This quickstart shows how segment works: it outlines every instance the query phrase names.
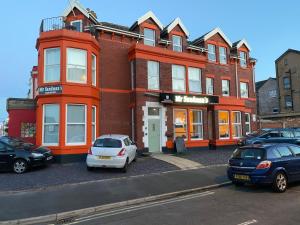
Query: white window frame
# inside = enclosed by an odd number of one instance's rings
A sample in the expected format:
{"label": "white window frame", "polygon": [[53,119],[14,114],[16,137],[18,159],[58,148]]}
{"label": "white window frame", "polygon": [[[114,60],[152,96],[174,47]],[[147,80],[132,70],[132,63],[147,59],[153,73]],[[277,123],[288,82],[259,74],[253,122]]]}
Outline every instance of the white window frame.
{"label": "white window frame", "polygon": [[[218,121],[219,135],[219,139],[230,139],[230,111],[223,110],[219,110],[218,113]],[[227,125],[228,127],[228,132],[229,136],[227,137],[221,137],[220,134],[220,125]],[[220,120],[220,116],[219,113],[222,112],[226,112],[228,116],[227,115],[228,123],[224,123],[222,122],[221,124]]]}
{"label": "white window frame", "polygon": [[[159,62],[155,61],[147,61],[147,72],[148,88],[150,90],[159,90],[160,88],[160,67],[159,69],[160,65]],[[150,64],[153,63],[157,65],[157,70],[156,72],[158,73],[154,74],[150,74],[149,71],[149,64]],[[150,78],[151,78],[153,77],[157,78],[157,82],[158,82],[157,84],[158,88],[153,88],[149,86],[150,82]]]}
{"label": "white window frame", "polygon": [[174,140],[176,139],[176,135],[174,134],[176,134],[175,129],[175,111],[184,111],[186,116],[185,117],[185,136],[186,136],[185,140],[187,140],[188,136],[188,129],[187,118],[188,114],[187,116],[188,110],[186,109],[174,108],[173,111],[173,122],[174,136]]}
{"label": "white window frame", "polygon": [[[213,95],[214,93],[214,78],[208,77],[206,77],[206,94],[209,95]],[[212,81],[211,85],[212,83],[211,90],[212,88],[212,93],[210,93],[210,90],[208,86],[208,80],[211,80]]]}
{"label": "white window frame", "polygon": [[[172,67],[172,90],[175,92],[186,92],[186,67],[181,65],[177,65],[173,64]],[[173,73],[173,68],[175,68],[176,67],[180,67],[184,68],[184,74],[183,78],[184,79],[174,78]],[[174,89],[174,80],[181,81],[185,82],[184,83],[184,90],[178,90]]]}
{"label": "white window frame", "polygon": [[[57,48],[50,48],[44,49],[44,71],[43,82],[46,83],[52,83],[59,82],[61,78],[61,50],[58,46]],[[47,58],[46,60],[47,55],[47,51],[50,50],[55,50],[53,49],[58,49],[59,51],[59,64],[47,65],[46,64]],[[49,81],[46,80],[46,67],[49,66],[59,66],[59,75],[57,80]]]}
{"label": "white window frame", "polygon": [[[144,28],[144,44],[148,46],[152,46],[155,47],[156,43],[156,31],[153,29],[148,28]],[[146,38],[145,35],[145,30],[149,30],[153,32],[154,36],[152,37],[155,39]],[[146,41],[150,42],[153,44],[146,43]]]}
{"label": "white window frame", "polygon": [[[172,35],[172,39],[173,51],[180,52],[182,52],[182,37],[178,35]],[[180,44],[178,45],[177,43],[176,45],[174,39],[177,38],[180,40]]]}
{"label": "white window frame", "polygon": [[[216,45],[212,44],[208,44],[208,60],[211,62],[216,62]],[[214,51],[213,52],[211,51],[210,50],[209,46],[213,46],[214,47]],[[214,56],[214,59],[213,59],[209,56]]]}
{"label": "white window frame", "polygon": [[[203,140],[203,111],[201,110],[195,109],[191,109],[190,112],[191,112],[195,111],[200,112],[201,116],[200,118],[202,119],[199,121],[202,121],[198,123],[194,123],[194,122],[190,120],[190,124],[189,122],[190,127],[195,125],[200,126],[201,126],[202,133],[202,137],[198,138],[192,138],[191,135],[191,131],[190,133],[190,134],[189,134],[191,138],[189,139],[194,140]],[[190,128],[189,130],[191,130]]]}
{"label": "white window frame", "polygon": [[[247,56],[246,52],[242,51],[239,52],[240,65],[242,68],[246,68],[247,66]],[[242,56],[243,54],[244,58]]]}
{"label": "white window frame", "polygon": [[[43,104],[43,109],[42,126],[42,145],[45,146],[57,146],[59,145],[60,137],[60,104]],[[45,128],[44,130],[45,125],[58,125],[58,143],[46,143],[44,142]],[[59,122],[57,123],[45,123],[45,107],[49,105],[57,105],[58,107],[58,118]]]}
{"label": "white window frame", "polygon": [[[238,139],[242,137],[242,127],[241,112],[239,111],[231,111],[230,115],[231,117],[231,123],[232,129],[231,127],[232,133],[232,138],[234,139]],[[234,127],[235,125],[239,126],[240,130],[240,136],[236,136],[235,138],[234,133]],[[238,113],[239,115],[239,121],[240,121],[239,123],[235,123],[233,119],[233,115],[234,113]]]}
{"label": "white window frame", "polygon": [[[245,127],[246,135],[250,133],[251,133],[251,117],[250,113],[245,113],[245,117],[248,117],[248,123],[245,118]],[[249,127],[249,131],[247,133],[247,125]]]}
{"label": "white window frame", "polygon": [[73,20],[75,21],[71,21],[70,24],[72,27],[73,25],[73,23],[80,22],[80,32],[82,32],[83,28],[83,21],[81,20]]}
{"label": "white window frame", "polygon": [[91,65],[92,69],[91,67],[92,71],[92,84],[93,86],[97,86],[97,56],[94,54],[92,54],[92,67]]}
{"label": "white window frame", "polygon": [[[81,104],[74,104],[70,103],[65,105],[66,109],[65,132],[65,145],[68,146],[75,146],[86,145],[87,133],[87,105]],[[68,123],[68,106],[74,106],[72,105],[77,106],[84,106],[85,108],[85,124],[84,122],[85,127],[84,132],[85,130],[85,140],[84,142],[68,143],[67,139],[68,129],[68,125],[81,125],[84,123]]]}
{"label": "white window frame", "polygon": [[[202,93],[202,81],[201,83],[202,72],[200,68],[192,67],[188,67],[188,74],[189,88],[189,92],[196,93]],[[196,70],[199,71],[199,79],[195,80],[197,79],[191,79],[190,75],[190,71],[192,70]],[[190,86],[191,87],[190,83],[192,82],[199,82],[199,87],[201,88],[197,91],[191,90]]]}
{"label": "white window frame", "polygon": [[[230,80],[224,79],[222,81],[222,96],[230,96]],[[228,94],[224,94],[223,86],[223,82],[227,82],[228,86],[227,84],[228,88]]]}
{"label": "white window frame", "polygon": [[[66,51],[67,58],[66,63],[66,78],[67,82],[76,83],[86,84],[88,79],[87,76],[87,54],[88,56],[87,50],[76,48],[67,48]],[[69,79],[69,74],[68,70],[69,66],[68,61],[68,57],[69,53],[68,50],[72,50],[71,49],[76,51],[80,51],[85,52],[85,56],[86,60],[85,65],[86,77],[86,81],[82,81],[74,80]],[[83,68],[83,66],[79,65],[81,66],[70,64],[71,65],[75,66],[79,68]]]}
{"label": "white window frame", "polygon": [[[227,48],[222,46],[219,46],[219,59],[220,64],[225,65],[227,64]],[[224,49],[224,54],[221,54],[221,50],[220,52],[221,49]],[[226,59],[223,59],[224,58]]]}
{"label": "white window frame", "polygon": [[[91,123],[92,131],[94,131],[94,135],[95,135],[93,138],[93,135],[91,135],[92,137],[92,143],[94,143],[94,142],[97,138],[97,132],[96,134],[97,128],[97,108],[96,106],[92,106],[92,121]],[[93,114],[96,114],[94,115],[95,121],[93,121]],[[93,134],[93,132],[91,133],[92,134]]]}
{"label": "white window frame", "polygon": [[[249,87],[248,82],[240,82],[240,97],[243,98],[249,98]],[[243,89],[242,85],[245,85],[246,89],[246,91],[243,91]]]}

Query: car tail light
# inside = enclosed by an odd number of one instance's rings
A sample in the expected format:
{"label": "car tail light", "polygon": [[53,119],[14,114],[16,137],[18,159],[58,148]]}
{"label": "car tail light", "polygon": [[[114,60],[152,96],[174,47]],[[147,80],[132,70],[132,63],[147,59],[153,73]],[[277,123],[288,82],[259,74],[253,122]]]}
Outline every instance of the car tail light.
{"label": "car tail light", "polygon": [[272,162],[270,161],[264,161],[260,162],[257,166],[256,169],[267,169],[271,167]]}
{"label": "car tail light", "polygon": [[90,155],[92,155],[92,150],[93,149],[89,148],[88,153]]}
{"label": "car tail light", "polygon": [[124,156],[126,151],[124,147],[118,154],[118,156]]}

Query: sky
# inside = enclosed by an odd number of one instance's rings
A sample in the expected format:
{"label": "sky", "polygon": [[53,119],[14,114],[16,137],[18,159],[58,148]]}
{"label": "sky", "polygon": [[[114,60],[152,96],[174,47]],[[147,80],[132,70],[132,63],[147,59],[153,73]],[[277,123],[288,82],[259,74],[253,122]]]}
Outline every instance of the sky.
{"label": "sky", "polygon": [[[249,1],[235,0],[215,0],[211,1],[195,0],[120,0],[80,0],[82,5],[95,11],[99,21],[113,22],[121,25],[130,26],[141,16],[151,9],[165,26],[179,16],[190,33],[189,39],[193,40],[216,27],[220,27],[232,43],[245,37],[252,50],[250,55],[258,60],[256,67],[256,81],[262,80],[275,75],[275,66],[274,61],[285,51],[289,48],[300,50],[300,31],[298,23],[300,19],[299,7],[300,2],[291,0],[279,1],[271,1],[253,0]],[[0,74],[1,78],[0,87],[0,122],[7,118],[6,107],[6,99],[10,97],[26,97],[29,88],[28,83],[32,66],[37,64],[37,53],[35,46],[39,33],[39,27],[42,19],[52,17],[60,16],[68,4],[68,0],[1,0],[1,8],[0,21],[2,21],[2,28],[0,32]]]}

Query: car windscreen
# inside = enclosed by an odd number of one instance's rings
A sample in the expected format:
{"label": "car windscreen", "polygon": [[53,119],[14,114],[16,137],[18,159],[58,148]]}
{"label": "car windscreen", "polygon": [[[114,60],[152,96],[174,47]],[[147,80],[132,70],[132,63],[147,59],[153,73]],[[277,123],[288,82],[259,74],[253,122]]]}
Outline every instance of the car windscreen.
{"label": "car windscreen", "polygon": [[94,144],[94,147],[98,147],[115,148],[120,148],[122,147],[122,143],[121,140],[119,140],[111,138],[104,138],[100,139],[97,139]]}
{"label": "car windscreen", "polygon": [[265,158],[265,149],[259,148],[244,148],[240,149],[236,149],[233,154],[232,158],[241,159],[253,159],[260,160]]}
{"label": "car windscreen", "polygon": [[7,144],[8,145],[9,145],[13,147],[20,147],[24,145],[25,143],[25,142],[19,139],[6,137],[3,137],[2,139],[1,137],[1,141]]}

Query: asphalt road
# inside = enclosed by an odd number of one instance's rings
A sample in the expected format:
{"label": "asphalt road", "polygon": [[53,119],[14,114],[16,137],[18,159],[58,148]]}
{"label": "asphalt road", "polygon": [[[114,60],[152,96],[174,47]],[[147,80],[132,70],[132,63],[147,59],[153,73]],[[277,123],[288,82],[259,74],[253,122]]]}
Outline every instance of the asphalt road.
{"label": "asphalt road", "polygon": [[68,224],[111,225],[141,225],[186,225],[248,225],[252,224],[257,225],[296,225],[300,224],[300,216],[299,212],[300,200],[300,184],[292,186],[287,192],[282,194],[274,193],[268,188],[250,187],[239,187],[229,186],[214,190],[163,201],[155,203],[149,203],[132,207],[125,208],[81,218]]}

